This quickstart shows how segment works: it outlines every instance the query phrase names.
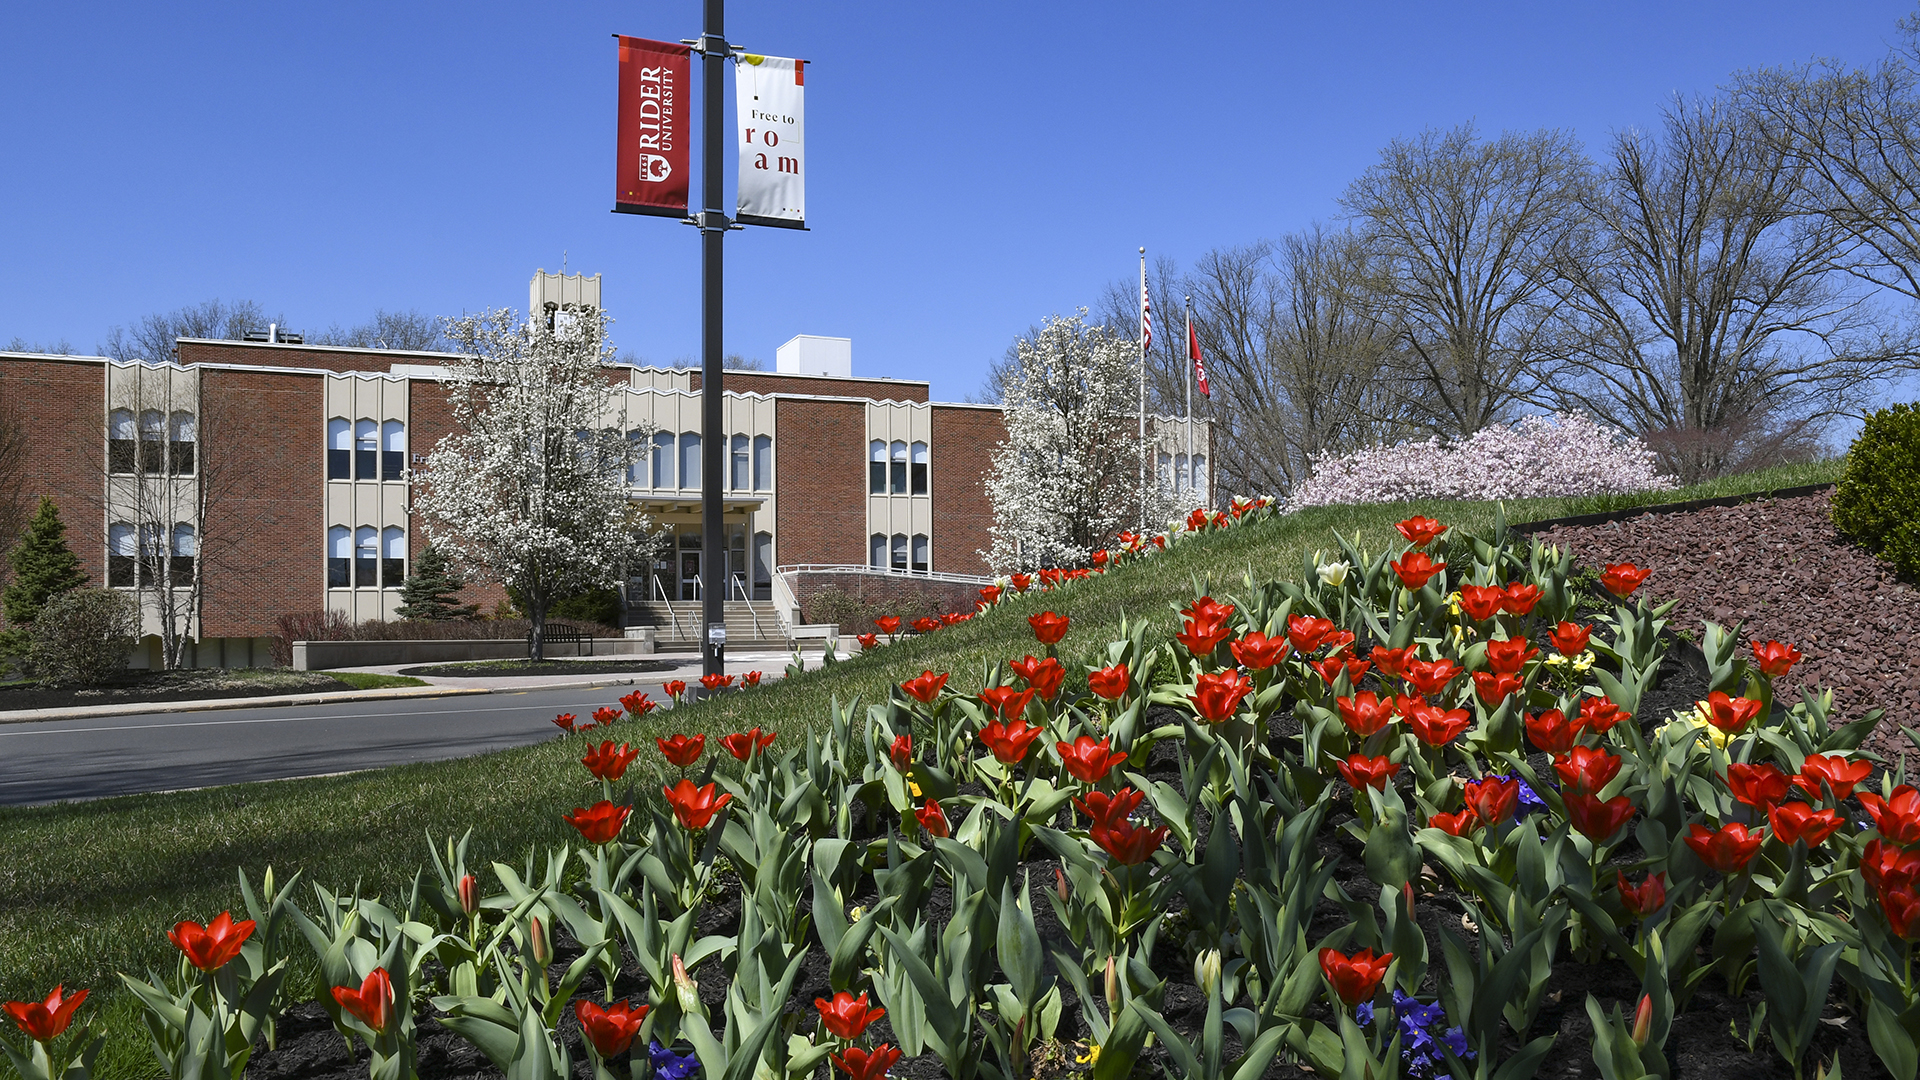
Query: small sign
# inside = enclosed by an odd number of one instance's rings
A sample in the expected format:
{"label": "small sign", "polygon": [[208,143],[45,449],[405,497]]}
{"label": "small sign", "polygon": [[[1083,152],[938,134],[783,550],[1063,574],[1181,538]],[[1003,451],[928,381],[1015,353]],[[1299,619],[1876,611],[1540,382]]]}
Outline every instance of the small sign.
{"label": "small sign", "polygon": [[708,628],[708,643],[720,646],[726,642],[727,634],[725,624],[711,624]]}

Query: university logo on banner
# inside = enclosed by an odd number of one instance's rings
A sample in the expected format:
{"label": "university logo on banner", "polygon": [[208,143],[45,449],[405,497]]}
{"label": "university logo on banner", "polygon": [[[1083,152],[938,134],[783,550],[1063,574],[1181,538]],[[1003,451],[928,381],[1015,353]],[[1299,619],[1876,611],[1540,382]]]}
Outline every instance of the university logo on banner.
{"label": "university logo on banner", "polygon": [[690,49],[686,45],[618,36],[619,56],[618,146],[616,164],[616,212],[686,217],[690,177],[688,125],[685,90],[690,81]]}
{"label": "university logo on banner", "polygon": [[747,224],[804,229],[804,161],[803,60],[743,54],[735,69],[739,139],[739,176],[736,221]]}

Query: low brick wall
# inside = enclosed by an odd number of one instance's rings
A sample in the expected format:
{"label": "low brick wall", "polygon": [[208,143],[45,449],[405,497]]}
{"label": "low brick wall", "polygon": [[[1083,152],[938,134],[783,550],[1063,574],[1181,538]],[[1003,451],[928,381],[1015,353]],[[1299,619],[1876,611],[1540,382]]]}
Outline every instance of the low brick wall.
{"label": "low brick wall", "polygon": [[[297,641],[293,643],[293,669],[311,670],[413,663],[436,663],[481,660],[525,658],[527,653],[525,639],[451,639],[447,640]],[[614,639],[597,637],[592,643],[547,642],[544,653],[552,657],[617,657],[653,654],[655,639],[647,627],[644,636]]]}
{"label": "low brick wall", "polygon": [[899,615],[905,625],[917,617],[952,612],[970,613],[976,609],[980,585],[920,578],[907,574],[809,571],[792,574],[789,578],[806,624],[838,624],[843,634],[855,634],[872,630],[872,619],[884,615]]}

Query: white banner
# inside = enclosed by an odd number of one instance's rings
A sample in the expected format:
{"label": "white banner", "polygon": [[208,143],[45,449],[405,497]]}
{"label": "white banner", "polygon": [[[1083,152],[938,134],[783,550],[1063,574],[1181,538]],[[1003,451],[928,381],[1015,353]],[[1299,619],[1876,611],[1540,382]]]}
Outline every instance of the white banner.
{"label": "white banner", "polygon": [[736,66],[737,111],[739,138],[739,169],[737,221],[748,224],[804,229],[804,163],[803,60],[742,54]]}

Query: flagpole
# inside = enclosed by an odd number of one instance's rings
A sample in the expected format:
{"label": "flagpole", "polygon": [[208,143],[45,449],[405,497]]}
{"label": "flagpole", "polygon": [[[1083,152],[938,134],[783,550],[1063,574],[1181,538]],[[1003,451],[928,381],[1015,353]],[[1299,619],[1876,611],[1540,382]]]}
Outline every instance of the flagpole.
{"label": "flagpole", "polygon": [[1192,411],[1193,373],[1191,357],[1193,336],[1191,324],[1191,295],[1184,297],[1185,307],[1186,346],[1189,356],[1185,366],[1187,370],[1185,379],[1186,395],[1186,433],[1187,453],[1186,458],[1187,480],[1186,485],[1191,496],[1193,488],[1191,481],[1194,467],[1193,456],[1193,416]]}
{"label": "flagpole", "polygon": [[1146,366],[1147,344],[1146,321],[1147,288],[1144,246],[1139,248],[1142,315],[1140,354],[1139,417],[1139,440],[1141,449],[1139,511],[1140,530],[1143,535],[1149,532],[1146,517],[1149,450],[1146,439]]}

